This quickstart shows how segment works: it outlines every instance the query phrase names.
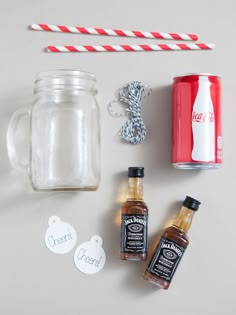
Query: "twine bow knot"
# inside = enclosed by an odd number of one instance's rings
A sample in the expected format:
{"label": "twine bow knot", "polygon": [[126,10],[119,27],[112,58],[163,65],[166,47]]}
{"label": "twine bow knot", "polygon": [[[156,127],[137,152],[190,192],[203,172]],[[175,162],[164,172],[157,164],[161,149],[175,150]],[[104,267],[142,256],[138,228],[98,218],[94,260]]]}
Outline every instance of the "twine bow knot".
{"label": "twine bow knot", "polygon": [[[118,101],[126,103],[129,107],[125,110],[130,113],[130,117],[121,129],[118,135],[123,139],[133,144],[139,144],[145,140],[146,134],[146,129],[145,125],[141,116],[141,103],[142,99],[146,96],[145,93],[145,87],[141,81],[133,81],[126,84],[119,89],[119,97]],[[122,115],[117,113],[111,112],[111,108],[109,107],[110,112],[118,117]],[[147,96],[150,92],[150,87],[147,94]]]}

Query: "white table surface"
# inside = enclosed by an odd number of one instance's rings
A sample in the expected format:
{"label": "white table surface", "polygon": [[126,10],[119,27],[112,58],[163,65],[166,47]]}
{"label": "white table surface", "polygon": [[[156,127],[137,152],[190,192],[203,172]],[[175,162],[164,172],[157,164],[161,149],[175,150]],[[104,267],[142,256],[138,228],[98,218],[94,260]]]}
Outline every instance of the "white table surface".
{"label": "white table surface", "polygon": [[[235,202],[235,136],[236,132],[235,79],[235,0],[217,1],[159,1],[111,1],[51,0],[31,1],[27,0],[15,1],[1,1],[0,19],[1,39],[0,66],[0,101],[1,107],[0,124],[1,128],[0,139],[1,158],[0,169],[0,254],[0,315],[44,315],[145,314],[236,315],[235,292],[235,223],[236,219]],[[102,179],[99,189],[95,192],[63,193],[47,192],[41,193],[32,191],[27,174],[12,169],[7,156],[6,143],[6,133],[9,120],[15,110],[32,102],[33,84],[36,72],[59,68],[79,69],[94,72],[97,78],[102,119]],[[177,211],[186,194],[201,200],[202,204],[189,232],[190,244],[168,291],[158,290],[141,278],[146,264],[125,262],[119,259],[119,228],[113,224],[118,210],[125,198],[127,166],[145,166],[145,199],[150,209],[149,232],[150,243],[155,240],[155,236]],[[220,75],[223,83],[224,165],[222,169],[202,172],[174,170],[170,163],[171,86],[173,76],[190,72],[208,72]],[[168,32],[197,33],[200,38],[199,42],[212,42],[216,44],[214,51],[82,54],[48,54],[42,49],[49,44],[83,44],[156,43],[156,40],[134,39],[36,32],[27,29],[30,23],[44,23]],[[102,235],[108,262],[100,273],[90,276],[80,273],[73,265],[73,251],[66,255],[59,256],[49,252],[44,243],[44,236],[50,215],[57,215],[74,226],[78,234],[78,244],[88,240],[95,234]],[[121,142],[116,135],[126,118],[112,118],[107,111],[107,105],[114,97],[114,92],[123,84],[137,79],[152,87],[153,92],[143,110],[143,116],[148,130],[146,142],[138,146],[132,146]]]}

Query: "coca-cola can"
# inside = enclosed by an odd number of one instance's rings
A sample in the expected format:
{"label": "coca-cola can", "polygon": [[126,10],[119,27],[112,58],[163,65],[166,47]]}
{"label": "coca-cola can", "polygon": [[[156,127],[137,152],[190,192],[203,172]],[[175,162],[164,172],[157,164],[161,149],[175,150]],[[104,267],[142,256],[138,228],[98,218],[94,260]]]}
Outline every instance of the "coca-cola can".
{"label": "coca-cola can", "polygon": [[206,73],[186,74],[174,77],[172,93],[172,164],[175,168],[182,169],[202,169],[219,168],[222,163],[222,125],[221,102],[221,80],[219,76]]}

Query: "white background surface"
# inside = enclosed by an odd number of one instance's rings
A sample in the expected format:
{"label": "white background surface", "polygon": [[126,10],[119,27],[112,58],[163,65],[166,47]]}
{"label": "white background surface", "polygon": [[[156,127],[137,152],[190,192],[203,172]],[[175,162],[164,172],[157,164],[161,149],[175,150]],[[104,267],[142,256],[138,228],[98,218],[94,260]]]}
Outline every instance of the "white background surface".
{"label": "white background surface", "polygon": [[[0,139],[1,158],[0,169],[0,206],[0,315],[90,315],[146,314],[231,315],[236,314],[235,293],[235,176],[235,130],[235,1],[188,1],[184,0],[174,1],[80,1],[30,0],[12,1],[2,1],[0,8],[1,49],[0,56],[0,101],[1,107],[0,124],[1,128]],[[96,74],[99,92],[98,96],[102,117],[102,180],[98,191],[73,193],[41,193],[32,191],[26,174],[12,170],[8,161],[5,141],[8,122],[13,112],[20,107],[31,103],[33,86],[36,71],[63,68],[87,70]],[[145,182],[145,199],[150,209],[149,234],[151,243],[170,218],[177,212],[181,201],[188,194],[202,201],[202,206],[196,215],[189,234],[190,244],[168,291],[158,290],[141,278],[146,264],[124,262],[119,260],[119,228],[114,224],[118,208],[125,199],[127,166],[143,165],[146,171]],[[222,78],[223,87],[224,153],[224,167],[220,170],[196,172],[174,170],[170,164],[171,85],[173,76],[188,72],[209,72],[219,74]],[[197,33],[200,37],[199,42],[212,42],[216,44],[214,51],[192,52],[113,53],[95,54],[48,54],[42,49],[49,44],[74,44],[153,43],[157,41],[53,33],[33,32],[26,28],[32,23],[62,24],[95,27],[117,28],[167,32]],[[48,250],[43,242],[48,219],[52,215],[57,215],[75,227],[78,235],[78,244],[87,241],[95,234],[102,235],[107,256],[107,264],[100,273],[91,276],[80,273],[73,265],[73,252],[59,257]],[[107,111],[107,105],[114,97],[114,92],[123,84],[134,79],[138,79],[151,86],[153,91],[142,111],[148,133],[146,142],[136,147],[120,142],[116,134],[126,119],[110,117]]]}

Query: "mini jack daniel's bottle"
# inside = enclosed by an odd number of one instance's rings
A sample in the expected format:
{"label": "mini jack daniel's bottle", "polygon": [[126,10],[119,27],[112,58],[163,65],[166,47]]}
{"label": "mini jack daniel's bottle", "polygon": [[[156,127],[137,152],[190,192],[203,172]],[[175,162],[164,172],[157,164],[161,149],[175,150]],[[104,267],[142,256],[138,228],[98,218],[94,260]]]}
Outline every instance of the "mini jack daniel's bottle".
{"label": "mini jack daniel's bottle", "polygon": [[189,229],[190,228],[194,212],[198,210],[200,202],[188,196],[186,196],[181,209],[178,215],[171,226],[165,229],[157,246],[153,256],[144,274],[144,279],[164,289],[168,289],[169,286],[175,272],[189,242],[187,234],[186,234]]}
{"label": "mini jack daniel's bottle", "polygon": [[143,187],[144,167],[129,167],[128,170],[129,183],[128,186],[128,196],[127,200],[121,209],[121,248],[120,255],[121,259],[126,260],[140,261],[147,259],[147,239],[148,217],[148,210],[147,206],[143,200]]}

